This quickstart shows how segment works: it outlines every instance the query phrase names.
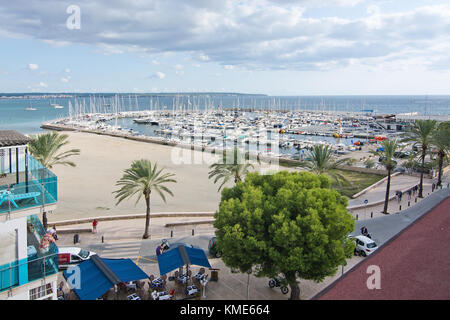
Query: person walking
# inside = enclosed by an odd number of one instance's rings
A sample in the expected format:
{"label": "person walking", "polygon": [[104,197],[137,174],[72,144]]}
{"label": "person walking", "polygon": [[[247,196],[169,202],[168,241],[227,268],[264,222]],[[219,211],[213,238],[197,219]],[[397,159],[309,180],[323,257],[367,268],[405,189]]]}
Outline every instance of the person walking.
{"label": "person walking", "polygon": [[432,192],[434,192],[436,186],[434,182],[432,184]]}
{"label": "person walking", "polygon": [[93,228],[93,233],[97,233],[97,229],[98,221],[95,219],[94,219],[92,224]]}
{"label": "person walking", "polygon": [[408,192],[408,200],[411,200],[412,193],[412,189],[409,189]]}

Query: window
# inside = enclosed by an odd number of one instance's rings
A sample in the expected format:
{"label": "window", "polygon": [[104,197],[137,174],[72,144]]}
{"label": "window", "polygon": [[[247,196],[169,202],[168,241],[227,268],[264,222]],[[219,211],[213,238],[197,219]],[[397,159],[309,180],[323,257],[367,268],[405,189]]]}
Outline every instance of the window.
{"label": "window", "polygon": [[71,255],[71,261],[72,263],[76,263],[82,260],[81,259],[81,258],[75,255]]}
{"label": "window", "polygon": [[40,286],[30,290],[29,291],[30,300],[36,300],[49,295],[53,294],[53,288],[52,283],[48,283],[48,284]]}

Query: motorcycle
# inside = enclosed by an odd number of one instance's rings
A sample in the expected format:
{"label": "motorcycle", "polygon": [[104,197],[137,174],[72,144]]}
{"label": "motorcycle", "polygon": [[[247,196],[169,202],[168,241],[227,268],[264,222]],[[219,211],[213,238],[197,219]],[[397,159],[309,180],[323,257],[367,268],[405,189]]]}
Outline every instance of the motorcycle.
{"label": "motorcycle", "polygon": [[276,287],[280,287],[280,289],[283,294],[287,294],[289,291],[288,287],[285,285],[283,283],[282,279],[278,277],[276,277],[274,278],[269,280],[269,287],[272,288]]}

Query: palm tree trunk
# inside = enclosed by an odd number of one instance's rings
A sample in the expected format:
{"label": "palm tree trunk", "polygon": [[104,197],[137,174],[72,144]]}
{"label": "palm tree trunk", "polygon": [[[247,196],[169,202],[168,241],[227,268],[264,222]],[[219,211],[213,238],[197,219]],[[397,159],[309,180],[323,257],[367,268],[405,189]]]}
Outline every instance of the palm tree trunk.
{"label": "palm tree trunk", "polygon": [[285,275],[291,289],[291,294],[289,299],[292,300],[300,300],[300,288],[296,279],[296,277],[295,272],[290,272],[286,274]]}
{"label": "palm tree trunk", "polygon": [[148,239],[149,237],[149,232],[150,214],[150,195],[146,195],[145,197],[146,203],[146,214],[145,231],[143,237],[143,239]]}
{"label": "palm tree trunk", "polygon": [[424,167],[426,152],[426,148],[425,150],[422,146],[422,152],[421,169],[420,179],[419,188],[419,193],[418,197],[421,198],[423,198],[423,183]]}
{"label": "palm tree trunk", "polygon": [[390,190],[391,174],[391,170],[389,167],[388,171],[388,175],[386,191],[385,198],[383,213],[386,214],[388,214],[387,208],[388,209],[389,196]]}
{"label": "palm tree trunk", "polygon": [[441,152],[439,152],[439,160],[438,177],[437,187],[441,186],[442,180],[442,176],[443,160],[444,154]]}

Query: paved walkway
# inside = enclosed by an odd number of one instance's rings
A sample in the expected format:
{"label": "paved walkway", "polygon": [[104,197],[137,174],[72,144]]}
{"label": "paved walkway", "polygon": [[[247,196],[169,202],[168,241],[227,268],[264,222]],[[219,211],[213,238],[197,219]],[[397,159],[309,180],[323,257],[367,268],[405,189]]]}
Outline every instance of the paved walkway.
{"label": "paved walkway", "polygon": [[[353,215],[353,216],[359,220],[364,220],[384,216],[382,212],[384,207],[384,200],[386,187],[386,183],[384,183],[356,199],[349,201],[349,202],[356,206],[357,202],[350,202],[356,200],[360,203],[364,203],[364,199],[369,199],[369,204],[378,200],[383,202],[378,205],[365,208],[365,207],[350,211]],[[408,194],[404,193],[400,202],[396,198],[388,202],[388,213],[395,213],[403,211],[408,208],[412,207],[424,199],[429,195],[432,194],[432,182],[436,183],[438,179],[430,179],[424,178],[423,187],[424,187],[423,194],[424,198],[419,198],[417,192],[415,197],[411,196],[409,200]],[[419,183],[420,179],[418,177],[414,177],[403,175],[399,175],[392,179],[390,196],[394,196],[396,191],[399,190],[403,191]],[[450,182],[450,171],[443,176],[442,188],[446,188],[448,183]]]}

